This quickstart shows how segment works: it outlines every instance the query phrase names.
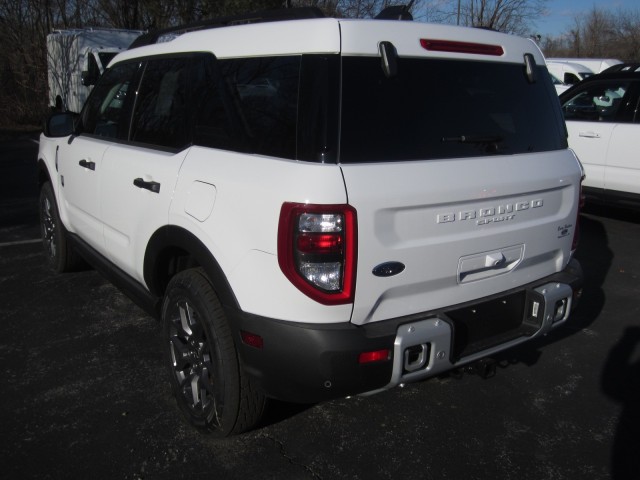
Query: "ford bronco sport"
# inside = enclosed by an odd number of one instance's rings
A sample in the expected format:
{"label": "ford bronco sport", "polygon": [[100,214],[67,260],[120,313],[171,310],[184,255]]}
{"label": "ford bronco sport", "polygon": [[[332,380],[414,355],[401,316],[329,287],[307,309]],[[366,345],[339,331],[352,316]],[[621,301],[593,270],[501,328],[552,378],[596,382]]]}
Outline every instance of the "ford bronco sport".
{"label": "ford bronco sport", "polygon": [[56,113],[48,119],[39,147],[40,208],[44,249],[58,273],[74,268],[79,254],[162,321],[167,367],[178,405],[192,423],[221,437],[243,431],[257,424],[267,397],[297,402],[311,402],[378,391],[433,376],[545,334],[566,321],[579,294],[583,275],[572,255],[576,247],[582,167],[568,147],[560,105],[540,51],[532,41],[491,31],[405,21],[314,18],[280,21],[270,18],[244,24],[222,24],[144,41],[113,59],[78,116]]}

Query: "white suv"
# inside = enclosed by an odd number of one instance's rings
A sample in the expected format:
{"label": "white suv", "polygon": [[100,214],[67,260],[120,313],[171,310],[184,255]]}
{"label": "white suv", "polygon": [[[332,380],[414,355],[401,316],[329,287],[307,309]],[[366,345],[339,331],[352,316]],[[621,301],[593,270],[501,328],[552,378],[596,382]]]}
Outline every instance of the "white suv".
{"label": "white suv", "polygon": [[192,423],[221,436],[248,430],[259,420],[266,397],[306,403],[376,391],[435,375],[542,335],[566,321],[580,291],[582,273],[572,256],[575,251],[582,168],[568,147],[559,104],[541,53],[532,41],[490,31],[401,21],[317,18],[209,28],[183,34],[171,41],[138,47],[118,55],[98,82],[79,117],[61,113],[51,117],[39,144],[43,245],[58,272],[73,268],[77,251],[162,321],[170,379],[179,405]]}
{"label": "white suv", "polygon": [[568,140],[571,147],[579,157],[585,168],[584,193],[589,201],[636,209],[640,206],[640,163],[637,158],[640,147],[640,64],[618,64],[602,73],[588,78],[560,96],[561,103],[569,135]]}

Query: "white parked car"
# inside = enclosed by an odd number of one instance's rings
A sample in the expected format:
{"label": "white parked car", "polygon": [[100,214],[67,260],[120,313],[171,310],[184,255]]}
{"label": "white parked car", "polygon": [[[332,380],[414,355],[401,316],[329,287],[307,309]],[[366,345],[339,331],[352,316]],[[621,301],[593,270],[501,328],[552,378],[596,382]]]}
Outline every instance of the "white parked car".
{"label": "white parked car", "polygon": [[491,31],[405,21],[317,18],[244,24],[254,15],[233,25],[188,32],[169,41],[134,48],[118,55],[103,74],[79,116],[52,115],[41,138],[39,156],[43,240],[49,260],[58,272],[71,268],[78,252],[162,321],[167,370],[180,409],[193,424],[220,436],[246,431],[260,419],[266,396],[303,403],[374,392],[439,374],[543,335],[567,321],[581,290],[582,274],[575,258],[582,168],[568,146],[560,107],[540,50],[529,40]]}
{"label": "white parked car", "polygon": [[640,145],[640,70],[637,65],[618,65],[604,73],[593,76],[561,95],[560,99],[569,135],[569,145],[575,151],[585,168],[584,192],[588,200],[612,203],[622,206],[640,207],[640,163],[639,159]]}

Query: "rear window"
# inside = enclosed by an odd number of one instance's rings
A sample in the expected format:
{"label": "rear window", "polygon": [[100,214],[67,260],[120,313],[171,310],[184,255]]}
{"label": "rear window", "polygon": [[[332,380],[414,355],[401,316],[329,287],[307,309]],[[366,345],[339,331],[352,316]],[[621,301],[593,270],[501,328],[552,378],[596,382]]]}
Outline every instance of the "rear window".
{"label": "rear window", "polygon": [[483,62],[399,58],[397,75],[387,79],[381,67],[380,58],[364,57],[344,57],[342,68],[342,111],[340,145],[340,162],[347,163],[413,160],[512,154],[549,151],[566,148],[566,139],[558,100],[544,67],[539,67],[536,73],[536,82],[530,83],[525,74],[524,65]]}

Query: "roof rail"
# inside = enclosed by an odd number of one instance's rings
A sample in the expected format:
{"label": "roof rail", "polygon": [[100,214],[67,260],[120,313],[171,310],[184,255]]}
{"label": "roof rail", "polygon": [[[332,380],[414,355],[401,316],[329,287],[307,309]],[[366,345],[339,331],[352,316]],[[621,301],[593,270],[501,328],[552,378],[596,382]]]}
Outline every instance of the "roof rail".
{"label": "roof rail", "polygon": [[208,19],[180,26],[166,28],[152,31],[137,38],[129,47],[129,49],[156,43],[164,37],[171,38],[188,32],[209,29],[238,25],[269,22],[288,20],[323,18],[324,15],[320,9],[316,7],[300,7],[294,8],[267,10],[245,14]]}
{"label": "roof rail", "polygon": [[599,73],[603,74],[605,73],[624,72],[636,72],[640,71],[640,63],[622,63],[611,66]]}

